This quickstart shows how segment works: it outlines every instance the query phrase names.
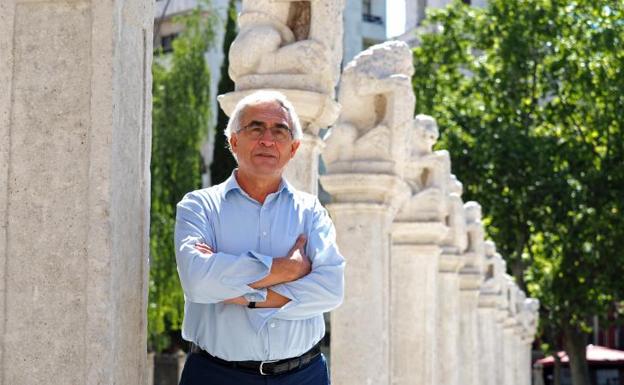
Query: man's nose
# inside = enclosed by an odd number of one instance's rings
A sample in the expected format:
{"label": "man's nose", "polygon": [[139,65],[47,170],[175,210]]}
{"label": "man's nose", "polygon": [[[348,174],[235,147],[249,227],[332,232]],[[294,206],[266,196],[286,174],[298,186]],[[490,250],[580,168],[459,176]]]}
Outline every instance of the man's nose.
{"label": "man's nose", "polygon": [[274,145],[276,141],[276,140],[272,133],[270,129],[265,129],[260,138],[259,137],[260,143],[261,143],[266,146]]}

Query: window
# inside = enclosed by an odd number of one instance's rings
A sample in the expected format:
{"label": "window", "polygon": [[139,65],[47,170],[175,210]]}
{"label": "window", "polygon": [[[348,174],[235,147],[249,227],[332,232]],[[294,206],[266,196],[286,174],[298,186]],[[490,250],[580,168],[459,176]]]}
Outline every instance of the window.
{"label": "window", "polygon": [[173,51],[173,47],[172,45],[173,41],[177,38],[178,34],[174,32],[174,34],[167,35],[161,37],[161,43],[162,51],[165,53],[171,52]]}
{"label": "window", "polygon": [[363,0],[362,6],[362,10],[363,14],[367,15],[371,15],[372,13],[372,1],[370,0]]}

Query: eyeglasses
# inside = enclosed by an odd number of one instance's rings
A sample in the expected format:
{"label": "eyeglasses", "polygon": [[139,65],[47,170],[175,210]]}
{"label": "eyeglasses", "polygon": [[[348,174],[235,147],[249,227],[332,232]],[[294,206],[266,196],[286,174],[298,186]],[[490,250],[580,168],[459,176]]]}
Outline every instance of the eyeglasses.
{"label": "eyeglasses", "polygon": [[245,133],[251,140],[256,140],[264,136],[267,129],[271,132],[272,138],[277,142],[286,142],[292,138],[292,134],[291,130],[287,126],[279,125],[268,127],[261,122],[255,121],[244,127],[240,130]]}

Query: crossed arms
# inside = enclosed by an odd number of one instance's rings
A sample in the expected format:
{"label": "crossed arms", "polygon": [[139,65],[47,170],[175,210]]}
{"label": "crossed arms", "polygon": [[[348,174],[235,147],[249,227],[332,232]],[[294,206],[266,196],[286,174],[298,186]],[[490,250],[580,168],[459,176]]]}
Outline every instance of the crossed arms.
{"label": "crossed arms", "polygon": [[188,194],[178,205],[175,232],[176,256],[178,271],[187,301],[199,303],[222,303],[240,305],[247,305],[249,301],[257,302],[257,307],[274,308],[271,317],[289,320],[306,319],[331,310],[342,302],[344,261],[335,244],[335,230],[326,212],[317,201],[314,210],[314,217],[308,235],[299,237],[287,255],[278,257],[269,256],[250,250],[239,255],[234,255],[212,249],[215,242],[214,230],[205,210],[206,203],[198,192]]}

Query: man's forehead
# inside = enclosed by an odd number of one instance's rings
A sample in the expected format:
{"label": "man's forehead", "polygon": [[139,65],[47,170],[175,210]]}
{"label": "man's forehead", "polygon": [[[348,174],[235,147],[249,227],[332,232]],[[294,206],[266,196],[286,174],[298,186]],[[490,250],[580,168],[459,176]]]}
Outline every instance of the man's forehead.
{"label": "man's forehead", "polygon": [[261,116],[277,118],[281,118],[285,120],[289,120],[289,111],[277,101],[268,101],[247,105],[243,111],[242,116],[243,119],[254,119]]}

